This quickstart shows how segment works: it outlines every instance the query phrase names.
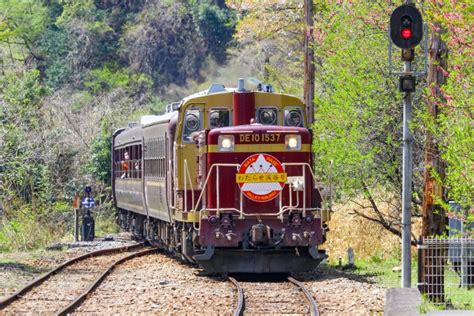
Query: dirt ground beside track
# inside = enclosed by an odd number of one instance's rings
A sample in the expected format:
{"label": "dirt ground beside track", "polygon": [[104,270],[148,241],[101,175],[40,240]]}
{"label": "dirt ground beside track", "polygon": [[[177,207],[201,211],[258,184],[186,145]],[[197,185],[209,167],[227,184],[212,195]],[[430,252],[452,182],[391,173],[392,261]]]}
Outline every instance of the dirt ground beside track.
{"label": "dirt ground beside track", "polygon": [[[233,285],[219,277],[206,276],[200,269],[180,262],[162,252],[132,260],[118,267],[103,283],[81,306],[76,312],[80,314],[100,313],[105,314],[209,314],[230,315],[235,307],[236,294]],[[330,268],[326,266],[320,266],[314,272],[301,274],[294,276],[302,281],[318,302],[321,315],[371,315],[383,313],[386,289],[369,278]],[[129,236],[115,237],[113,242],[95,242],[86,244],[56,245],[59,250],[45,250],[28,253],[0,253],[0,299],[9,295],[35,278],[71,258],[87,252],[104,248],[117,247],[131,242]],[[277,300],[280,296],[283,302],[292,294],[282,289],[281,293],[273,293]],[[282,314],[284,310],[274,312],[274,314]]]}
{"label": "dirt ground beside track", "polygon": [[119,247],[132,243],[129,233],[122,233],[113,236],[114,241],[104,241],[100,239],[93,242],[88,242],[56,243],[45,249],[29,252],[16,252],[0,253],[0,299],[10,295],[36,278],[56,267],[63,262],[85,253],[101,249]]}

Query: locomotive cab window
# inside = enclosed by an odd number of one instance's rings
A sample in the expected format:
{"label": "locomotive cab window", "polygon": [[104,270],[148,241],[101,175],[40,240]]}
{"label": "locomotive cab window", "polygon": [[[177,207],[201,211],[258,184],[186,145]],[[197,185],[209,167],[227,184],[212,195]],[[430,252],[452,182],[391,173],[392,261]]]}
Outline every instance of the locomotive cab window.
{"label": "locomotive cab window", "polygon": [[264,125],[278,125],[278,111],[276,108],[272,107],[259,107],[257,110],[257,122]]}
{"label": "locomotive cab window", "polygon": [[195,108],[191,108],[191,109],[186,110],[183,122],[184,126],[183,131],[183,141],[187,142],[191,142],[193,141],[192,136],[193,133],[201,130],[202,128],[202,114],[200,110]]}
{"label": "locomotive cab window", "polygon": [[289,107],[284,109],[284,124],[285,126],[304,127],[304,118],[302,109],[299,107]]}
{"label": "locomotive cab window", "polygon": [[222,108],[220,109],[211,109],[209,112],[209,123],[208,125],[210,129],[230,126],[230,111],[227,109]]}

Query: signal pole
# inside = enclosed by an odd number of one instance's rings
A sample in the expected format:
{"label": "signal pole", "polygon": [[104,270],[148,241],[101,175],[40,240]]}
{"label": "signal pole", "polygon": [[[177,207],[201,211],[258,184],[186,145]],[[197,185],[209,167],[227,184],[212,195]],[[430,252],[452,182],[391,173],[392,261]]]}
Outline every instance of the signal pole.
{"label": "signal pole", "polygon": [[305,80],[304,85],[304,99],[305,101],[309,126],[311,126],[314,120],[314,107],[313,103],[314,95],[314,76],[313,49],[312,45],[313,33],[313,0],[304,0],[305,22],[306,20],[305,34],[304,49],[305,53],[304,58],[304,76]]}
{"label": "signal pole", "polygon": [[401,59],[404,63],[403,73],[400,74],[399,88],[400,92],[404,93],[403,106],[403,146],[402,169],[402,272],[401,287],[406,288],[411,287],[411,199],[412,192],[411,190],[412,180],[412,148],[413,138],[409,126],[412,116],[412,105],[411,94],[415,92],[416,80],[415,74],[412,69],[412,61],[414,61],[414,49],[420,42],[423,36],[423,25],[421,13],[413,6],[411,0],[406,0],[405,4],[395,9],[390,18],[390,37],[392,42],[402,50]]}
{"label": "signal pole", "polygon": [[[412,163],[412,146],[413,140],[409,125],[411,121],[412,115],[411,92],[405,92],[403,104],[403,141],[402,186],[402,282],[401,287],[406,288],[411,287],[411,207]],[[411,73],[412,67],[412,61],[404,61],[404,73]]]}

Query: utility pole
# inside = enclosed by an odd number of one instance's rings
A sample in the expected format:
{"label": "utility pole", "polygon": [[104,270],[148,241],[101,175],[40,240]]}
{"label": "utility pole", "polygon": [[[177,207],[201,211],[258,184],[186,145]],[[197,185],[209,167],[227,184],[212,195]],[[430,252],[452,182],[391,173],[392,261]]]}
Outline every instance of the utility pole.
{"label": "utility pole", "polygon": [[310,128],[314,120],[314,107],[313,103],[314,95],[314,65],[313,61],[314,57],[313,48],[312,42],[313,44],[313,0],[304,0],[305,22],[305,36],[304,49],[305,53],[304,58],[304,98],[306,106],[308,120]]}
{"label": "utility pole", "polygon": [[[434,171],[443,178],[444,172],[441,160],[439,156],[439,151],[434,138],[429,132],[426,139],[424,158],[425,163],[424,180],[424,188],[422,212],[422,236],[440,235],[445,232],[445,216],[443,215],[442,208],[437,205],[434,197],[443,198],[443,190],[441,185],[433,176]],[[427,110],[433,120],[436,120],[438,112],[437,102],[442,101],[442,96],[440,86],[444,84],[446,80],[445,72],[447,68],[447,55],[448,51],[445,43],[441,38],[441,34],[442,30],[440,25],[435,25],[435,30],[433,33],[430,45],[430,54],[428,76],[428,85],[431,89],[432,94],[427,103]]]}
{"label": "utility pole", "polygon": [[[422,236],[425,237],[436,235],[441,235],[445,232],[446,220],[442,207],[437,203],[436,198],[443,199],[444,194],[442,185],[433,177],[436,172],[443,180],[444,172],[443,164],[439,156],[439,150],[433,135],[428,133],[425,144],[424,165],[425,163],[423,200],[422,211]],[[447,58],[448,50],[446,44],[441,37],[443,30],[440,25],[435,24],[431,39],[429,52],[428,85],[432,94],[427,102],[428,112],[432,119],[436,120],[438,112],[438,102],[443,102],[440,86],[444,84],[446,80]],[[432,256],[427,257],[425,264],[430,267],[430,271],[421,271],[425,282],[426,292],[430,300],[436,302],[445,302],[444,274],[444,258],[447,256],[443,249],[432,249]]]}

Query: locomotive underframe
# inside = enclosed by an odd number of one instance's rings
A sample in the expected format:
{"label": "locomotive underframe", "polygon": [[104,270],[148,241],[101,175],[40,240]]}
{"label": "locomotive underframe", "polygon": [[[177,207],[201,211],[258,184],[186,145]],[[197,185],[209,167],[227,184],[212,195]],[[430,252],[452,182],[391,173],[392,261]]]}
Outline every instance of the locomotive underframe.
{"label": "locomotive underframe", "polygon": [[194,256],[201,266],[207,271],[215,273],[275,273],[304,272],[311,271],[317,267],[327,256],[323,250],[318,250],[314,247],[297,247],[274,249],[243,249],[221,248],[216,248],[208,247],[203,254]]}
{"label": "locomotive underframe", "polygon": [[[191,263],[196,263],[210,273],[267,273],[300,272],[311,271],[321,263],[327,256],[323,250],[318,250],[317,245],[322,241],[316,240],[309,246],[302,245],[298,246],[294,239],[292,247],[277,241],[282,240],[281,236],[273,236],[272,239],[275,244],[271,245],[267,243],[253,244],[254,237],[254,226],[263,225],[268,228],[270,223],[276,224],[272,221],[261,221],[258,225],[252,224],[256,219],[241,221],[239,225],[250,229],[243,231],[240,241],[236,244],[228,244],[222,247],[204,246],[199,245],[199,236],[191,223],[179,222],[170,223],[154,218],[148,218],[143,215],[119,208],[118,217],[119,225],[124,229],[132,232],[133,236],[140,240],[146,240],[152,244],[167,250],[184,260]],[[316,218],[314,227],[319,227],[320,223]],[[288,221],[284,221],[282,225],[291,226]],[[294,236],[292,232],[288,236]]]}

